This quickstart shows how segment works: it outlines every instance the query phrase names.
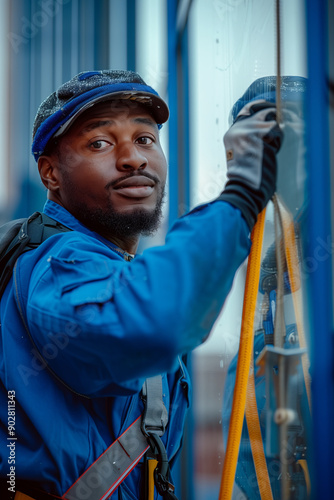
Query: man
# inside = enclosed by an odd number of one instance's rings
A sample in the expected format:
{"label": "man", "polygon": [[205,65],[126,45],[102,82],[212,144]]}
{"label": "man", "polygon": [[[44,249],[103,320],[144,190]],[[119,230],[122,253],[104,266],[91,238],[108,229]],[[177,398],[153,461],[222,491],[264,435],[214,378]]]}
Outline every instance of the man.
{"label": "man", "polygon": [[[15,453],[15,471],[8,464],[8,448],[1,447],[1,476],[3,490],[10,494],[8,478],[12,477],[16,489],[36,499],[79,498],[145,499],[145,458],[130,456],[135,467],[123,471],[123,477],[107,479],[128,459],[134,447],[121,445],[123,455],[98,461],[114,442],[135,422],[145,421],[146,416],[157,413],[160,426],[149,443],[157,446],[160,461],[166,451],[171,468],[180,449],[186,410],[189,403],[189,378],[180,357],[202,343],[207,337],[230,290],[235,272],[248,254],[250,247],[249,235],[258,215],[274,193],[276,177],[276,153],[281,143],[281,132],[275,120],[275,107],[262,102],[246,106],[225,139],[229,166],[229,181],[218,199],[199,207],[177,221],[167,236],[165,246],[150,249],[133,259],[140,234],[149,234],[159,226],[167,169],[159,138],[159,128],[168,118],[168,108],[162,99],[135,73],[124,71],[83,72],[62,86],[39,107],[34,124],[33,151],[42,180],[49,193],[44,213],[71,230],[52,236],[35,249],[20,256],[1,302],[2,343],[1,348],[1,440],[7,442],[7,401],[15,395],[15,440],[9,441]],[[161,396],[149,397],[147,378],[162,374]],[[153,419],[131,442],[137,443],[156,427]],[[93,496],[103,483],[109,481],[119,487],[105,489],[100,497]],[[166,481],[160,492],[172,498],[172,489]],[[148,411],[150,399],[155,403]]]}

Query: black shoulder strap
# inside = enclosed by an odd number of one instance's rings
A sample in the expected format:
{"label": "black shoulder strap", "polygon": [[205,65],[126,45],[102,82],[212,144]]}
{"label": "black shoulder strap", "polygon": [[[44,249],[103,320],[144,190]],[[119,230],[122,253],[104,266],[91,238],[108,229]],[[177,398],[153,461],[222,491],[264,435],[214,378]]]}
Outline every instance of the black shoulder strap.
{"label": "black shoulder strap", "polygon": [[0,299],[11,277],[15,263],[18,257],[23,253],[38,247],[40,244],[51,236],[60,232],[70,231],[70,229],[44,214],[45,213],[36,212],[28,218],[14,220],[5,224],[0,227]]}

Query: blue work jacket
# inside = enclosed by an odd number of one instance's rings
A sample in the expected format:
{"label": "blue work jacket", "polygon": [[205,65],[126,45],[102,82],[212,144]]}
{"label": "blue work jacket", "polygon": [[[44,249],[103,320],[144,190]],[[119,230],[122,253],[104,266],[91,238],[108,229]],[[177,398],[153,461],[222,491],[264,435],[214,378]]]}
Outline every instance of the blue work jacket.
{"label": "blue work jacket", "polygon": [[[248,254],[250,247],[249,228],[240,211],[224,201],[215,201],[199,207],[177,221],[167,235],[165,245],[149,249],[129,262],[125,252],[84,226],[67,211],[56,203],[47,200],[44,211],[48,215],[73,230],[52,236],[36,249],[21,255],[1,301],[0,388],[0,478],[6,478],[9,470],[8,425],[7,404],[9,391],[15,391],[15,478],[33,481],[44,490],[61,496],[106,449],[144,411],[140,392],[145,378],[163,373],[163,398],[170,417],[163,439],[172,464],[180,448],[186,411],[189,404],[189,379],[185,368],[179,360],[181,355],[193,349],[206,339],[231,288],[235,272]],[[142,462],[128,476],[111,498],[133,500],[141,498]]]}

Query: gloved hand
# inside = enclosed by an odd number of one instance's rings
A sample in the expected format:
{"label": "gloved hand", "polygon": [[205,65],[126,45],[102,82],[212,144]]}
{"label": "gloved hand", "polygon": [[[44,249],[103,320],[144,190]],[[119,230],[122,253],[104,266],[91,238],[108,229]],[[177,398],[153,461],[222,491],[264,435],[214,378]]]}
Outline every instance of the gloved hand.
{"label": "gloved hand", "polygon": [[277,172],[276,154],[280,148],[283,137],[283,133],[276,121],[276,109],[274,104],[262,100],[249,102],[239,113],[234,123],[225,135],[224,140],[227,158],[227,174],[228,180],[224,190],[218,199],[226,201],[240,209],[251,230],[256,222],[258,214],[262,211],[275,192]]}

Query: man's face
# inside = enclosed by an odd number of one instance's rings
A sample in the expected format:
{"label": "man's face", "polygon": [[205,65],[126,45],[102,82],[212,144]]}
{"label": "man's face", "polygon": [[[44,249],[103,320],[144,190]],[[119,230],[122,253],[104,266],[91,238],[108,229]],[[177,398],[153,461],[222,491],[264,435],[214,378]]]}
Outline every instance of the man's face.
{"label": "man's face", "polygon": [[60,180],[57,195],[58,201],[77,218],[90,228],[102,234],[110,232],[116,236],[135,236],[141,233],[149,234],[156,229],[161,217],[161,209],[166,179],[167,165],[160,143],[158,125],[144,107],[135,103],[125,104],[120,101],[111,101],[97,104],[82,114],[58,142],[56,161]]}

